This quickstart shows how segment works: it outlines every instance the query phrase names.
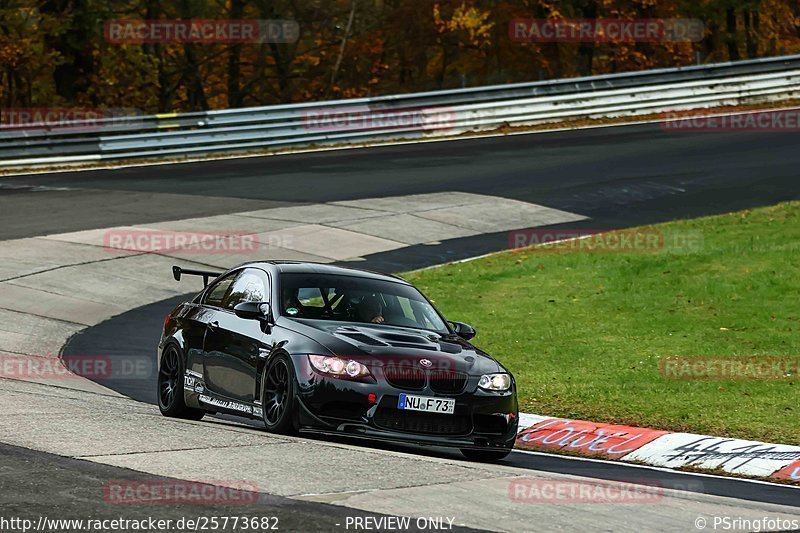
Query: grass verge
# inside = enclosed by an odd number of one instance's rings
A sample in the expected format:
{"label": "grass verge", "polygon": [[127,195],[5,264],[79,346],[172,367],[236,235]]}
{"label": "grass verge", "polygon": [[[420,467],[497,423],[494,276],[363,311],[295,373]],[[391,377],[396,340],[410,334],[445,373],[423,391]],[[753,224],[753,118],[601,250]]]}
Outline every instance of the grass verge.
{"label": "grass verge", "polygon": [[671,236],[700,235],[702,242],[689,247],[619,253],[531,248],[510,251],[484,258],[406,274],[448,317],[470,323],[479,331],[474,343],[498,358],[517,377],[521,411],[547,415],[800,445],[800,378],[795,374],[787,379],[749,380],[667,379],[660,370],[659,361],[668,356],[705,357],[800,356],[800,201],[723,215],[671,222],[643,228]]}

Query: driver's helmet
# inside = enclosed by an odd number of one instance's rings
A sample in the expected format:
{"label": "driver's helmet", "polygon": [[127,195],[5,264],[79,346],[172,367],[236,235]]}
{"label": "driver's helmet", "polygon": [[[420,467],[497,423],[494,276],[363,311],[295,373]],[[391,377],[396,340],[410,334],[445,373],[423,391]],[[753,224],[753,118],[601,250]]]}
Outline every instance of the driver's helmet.
{"label": "driver's helmet", "polygon": [[380,298],[373,294],[363,297],[357,307],[357,314],[359,319],[366,322],[370,322],[377,317],[382,316],[383,308]]}

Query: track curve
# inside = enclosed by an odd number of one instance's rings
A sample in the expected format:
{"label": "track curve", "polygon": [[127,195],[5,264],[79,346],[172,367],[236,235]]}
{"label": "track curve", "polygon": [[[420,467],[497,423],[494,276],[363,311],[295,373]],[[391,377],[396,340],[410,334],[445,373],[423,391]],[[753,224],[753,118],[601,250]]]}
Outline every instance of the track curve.
{"label": "track curve", "polygon": [[[566,226],[599,229],[617,228],[718,213],[800,198],[795,174],[800,160],[795,133],[670,133],[655,125],[630,125],[572,131],[321,152],[287,156],[247,158],[157,166],[13,176],[0,179],[0,239],[6,240],[50,234],[312,203],[449,191],[458,191],[497,196],[538,204],[590,217]],[[129,310],[73,336],[62,352],[66,355],[144,355],[153,359],[163,317],[184,295]],[[502,249],[507,246],[506,232],[495,232],[367,255],[358,265],[390,272],[421,267]],[[667,486],[685,487],[688,474],[636,469],[630,466],[519,452],[513,454],[506,465],[528,470],[616,480],[661,478]],[[748,481],[699,476],[702,493],[767,504],[800,505],[796,489],[774,485],[754,485]],[[152,404],[156,395],[149,380],[103,384],[136,401]],[[452,459],[445,450],[414,450],[433,458]]]}

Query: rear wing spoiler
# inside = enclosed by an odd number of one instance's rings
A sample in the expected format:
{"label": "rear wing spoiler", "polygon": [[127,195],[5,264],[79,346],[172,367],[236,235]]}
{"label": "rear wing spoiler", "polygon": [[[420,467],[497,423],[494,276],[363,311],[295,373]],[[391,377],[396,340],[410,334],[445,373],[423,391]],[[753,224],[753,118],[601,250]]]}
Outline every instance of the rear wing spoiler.
{"label": "rear wing spoiler", "polygon": [[204,286],[208,285],[209,278],[213,279],[221,275],[222,272],[207,271],[201,270],[185,269],[178,266],[173,266],[172,268],[173,276],[176,281],[180,281],[183,274],[189,275],[202,276],[203,278]]}

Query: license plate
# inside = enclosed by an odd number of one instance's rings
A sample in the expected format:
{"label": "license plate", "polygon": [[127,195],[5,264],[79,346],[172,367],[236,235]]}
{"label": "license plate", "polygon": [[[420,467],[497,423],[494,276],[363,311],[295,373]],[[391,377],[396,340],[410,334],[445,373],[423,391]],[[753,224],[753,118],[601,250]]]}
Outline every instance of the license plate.
{"label": "license plate", "polygon": [[428,397],[424,396],[410,395],[403,393],[399,395],[398,405],[398,409],[440,413],[445,414],[453,414],[455,409],[455,399]]}

